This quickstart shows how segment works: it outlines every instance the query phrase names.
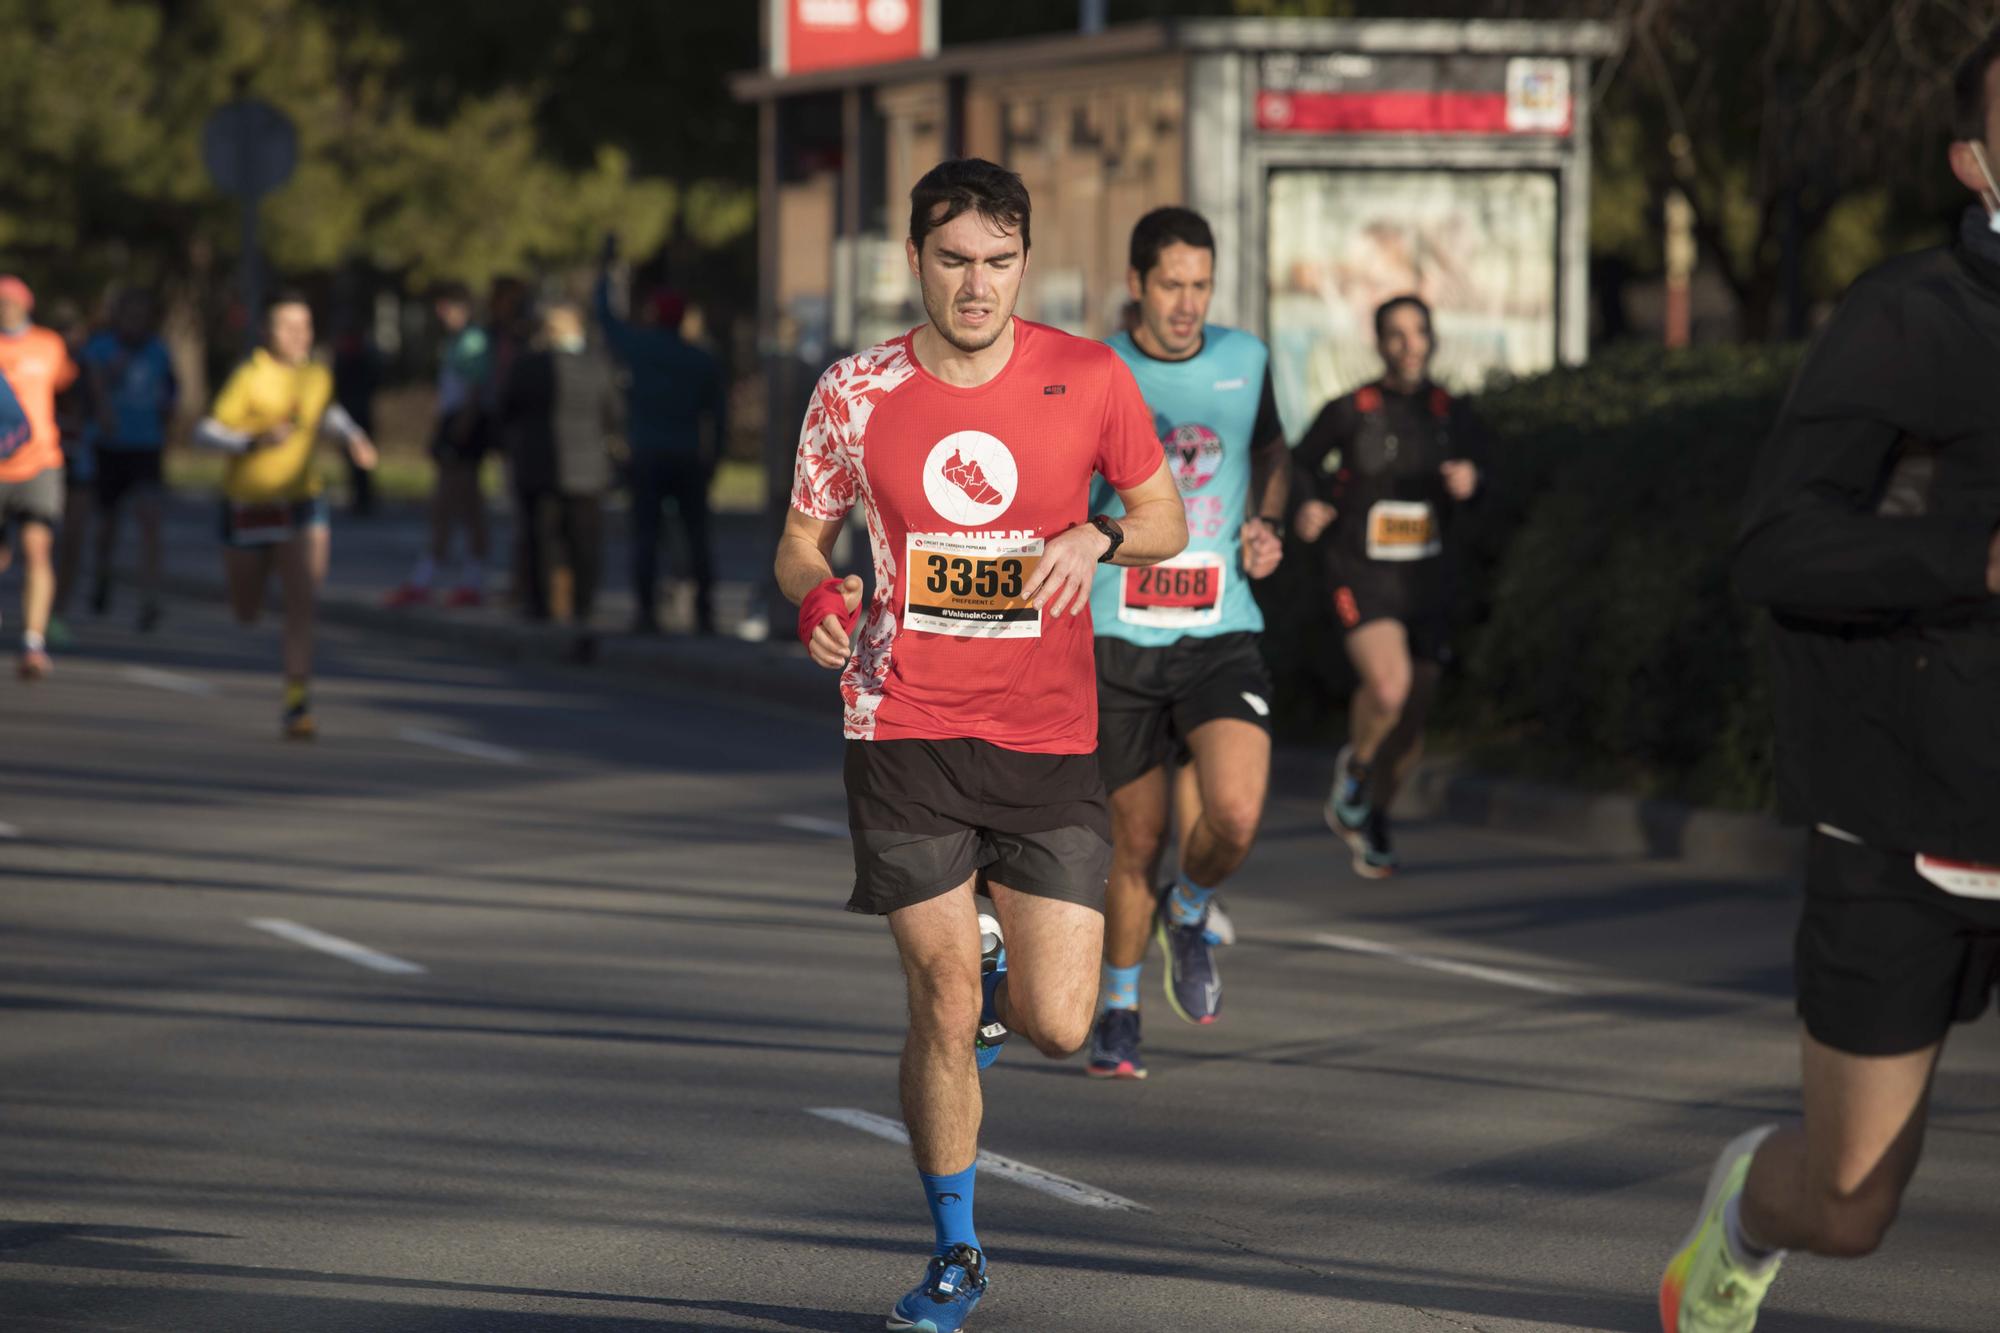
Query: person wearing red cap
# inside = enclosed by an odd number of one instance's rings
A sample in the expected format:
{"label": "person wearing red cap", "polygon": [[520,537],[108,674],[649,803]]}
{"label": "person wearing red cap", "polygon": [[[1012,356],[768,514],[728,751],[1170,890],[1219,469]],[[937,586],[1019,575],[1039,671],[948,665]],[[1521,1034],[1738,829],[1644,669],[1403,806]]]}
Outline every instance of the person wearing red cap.
{"label": "person wearing red cap", "polygon": [[662,506],[672,499],[686,535],[696,592],[696,622],[701,634],[715,631],[709,490],[715,467],[728,435],[723,377],[715,358],[681,336],[686,300],[670,289],[659,289],[642,303],[643,323],[626,322],[611,308],[608,266],[615,253],[615,240],[607,239],[604,270],[597,283],[594,306],[608,346],[629,375],[626,419],[632,503],[632,570],[636,633],[657,633],[656,592]]}
{"label": "person wearing red cap", "polygon": [[[0,274],[0,370],[15,393],[30,428],[26,437],[9,448],[0,443],[0,529],[17,526],[23,563],[23,631],[19,673],[24,680],[42,679],[52,670],[45,637],[54,594],[53,535],[62,517],[64,496],[63,457],[55,410],[55,396],[77,379],[78,369],[61,334],[31,323],[34,295],[22,278]],[[0,563],[12,557],[0,553]]]}

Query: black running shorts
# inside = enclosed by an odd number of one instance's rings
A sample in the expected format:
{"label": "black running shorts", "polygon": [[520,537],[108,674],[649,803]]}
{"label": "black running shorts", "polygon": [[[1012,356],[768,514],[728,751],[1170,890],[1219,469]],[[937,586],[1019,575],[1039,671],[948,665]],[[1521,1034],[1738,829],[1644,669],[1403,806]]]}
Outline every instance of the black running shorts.
{"label": "black running shorts", "polygon": [[1115,791],[1162,765],[1186,762],[1190,757],[1187,739],[1196,727],[1222,718],[1245,721],[1269,731],[1271,685],[1255,633],[1239,632],[1203,638],[1185,637],[1161,647],[1142,647],[1108,635],[1095,639],[1099,708],[1099,767],[1107,791]]}
{"label": "black running shorts", "polygon": [[1941,1041],[1954,1023],[1973,1021],[1992,1005],[2000,983],[2000,902],[1954,896],[1918,875],[1911,854],[1885,852],[1815,832],[1808,848],[1804,907],[1794,946],[1798,1012],[1809,1033],[1824,1045],[1857,1056],[1889,1056],[1920,1050]]}
{"label": "black running shorts", "polygon": [[1101,912],[1111,856],[1109,816],[1095,756],[1022,753],[972,739],[849,741],[846,752],[845,775],[857,877],[847,910],[881,916],[944,894],[978,874],[980,892],[991,882],[1028,894],[1077,903]]}
{"label": "black running shorts", "polygon": [[1405,626],[1413,661],[1443,663],[1450,658],[1449,608],[1445,582],[1436,560],[1401,565],[1370,561],[1349,569],[1348,562],[1329,562],[1328,572],[1336,619],[1344,633],[1375,621],[1394,620]]}
{"label": "black running shorts", "polygon": [[114,509],[129,495],[138,492],[158,493],[163,485],[163,456],[159,449],[113,449],[100,446],[96,458],[97,467],[95,483],[97,503],[106,511]]}

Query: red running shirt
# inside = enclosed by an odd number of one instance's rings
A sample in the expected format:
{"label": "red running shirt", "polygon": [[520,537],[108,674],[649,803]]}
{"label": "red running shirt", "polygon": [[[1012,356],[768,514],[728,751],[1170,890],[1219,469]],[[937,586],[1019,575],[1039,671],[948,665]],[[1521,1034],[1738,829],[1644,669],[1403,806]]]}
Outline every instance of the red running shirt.
{"label": "red running shirt", "polygon": [[1095,472],[1121,492],[1140,485],[1162,466],[1152,417],[1129,370],[1109,346],[1017,319],[1013,356],[997,377],[973,389],[947,385],[917,364],[909,333],[840,361],[821,376],[801,432],[792,504],[808,517],[833,522],[860,505],[874,552],[875,590],[842,680],[846,737],[862,740],[974,738],[1020,752],[1090,754],[1097,744],[1095,675],[1090,615],[1043,616],[1014,596],[1032,574],[1047,539],[1087,521],[1090,482]]}

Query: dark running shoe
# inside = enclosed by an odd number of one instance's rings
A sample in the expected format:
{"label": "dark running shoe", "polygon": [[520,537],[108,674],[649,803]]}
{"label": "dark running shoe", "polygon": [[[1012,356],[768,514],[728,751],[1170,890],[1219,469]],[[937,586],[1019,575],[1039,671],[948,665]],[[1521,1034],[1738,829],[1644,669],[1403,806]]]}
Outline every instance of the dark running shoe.
{"label": "dark running shoe", "polygon": [[1137,1080],[1147,1078],[1147,1071],[1140,1053],[1141,1020],[1138,1009],[1107,1008],[1100,1015],[1093,1031],[1085,1072],[1092,1078]]}

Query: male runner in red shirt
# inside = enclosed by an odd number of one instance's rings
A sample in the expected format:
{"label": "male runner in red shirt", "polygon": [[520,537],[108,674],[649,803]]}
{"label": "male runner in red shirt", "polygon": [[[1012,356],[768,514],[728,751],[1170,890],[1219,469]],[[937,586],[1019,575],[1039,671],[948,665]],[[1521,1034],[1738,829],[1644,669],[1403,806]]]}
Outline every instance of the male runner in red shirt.
{"label": "male runner in red shirt", "polygon": [[[920,283],[929,323],[836,364],[822,376],[801,431],[793,503],[775,565],[781,587],[801,608],[800,631],[818,665],[843,668],[847,788],[857,874],[849,910],[887,915],[906,975],[911,1019],[901,1065],[901,1103],[937,1235],[926,1277],[895,1306],[888,1328],[947,1333],[959,1329],[986,1288],[986,1262],[971,1221],[981,1099],[978,1078],[1011,1030],[1054,1059],[1072,1055],[1088,1038],[1102,952],[1102,906],[1111,853],[1105,797],[1095,758],[1097,718],[1089,597],[1096,564],[1148,565],[1178,554],[1188,540],[1183,507],[1132,374],[1107,346],[1012,317],[1028,261],[1030,201],[1018,175],[985,161],[957,159],[934,168],[914,188],[907,258]],[[828,556],[846,513],[859,503],[875,555],[874,593],[863,614],[860,577],[834,578]],[[1102,473],[1126,506],[1121,521],[1089,514],[1092,475]],[[974,889],[989,892],[998,920],[977,913]]]}

